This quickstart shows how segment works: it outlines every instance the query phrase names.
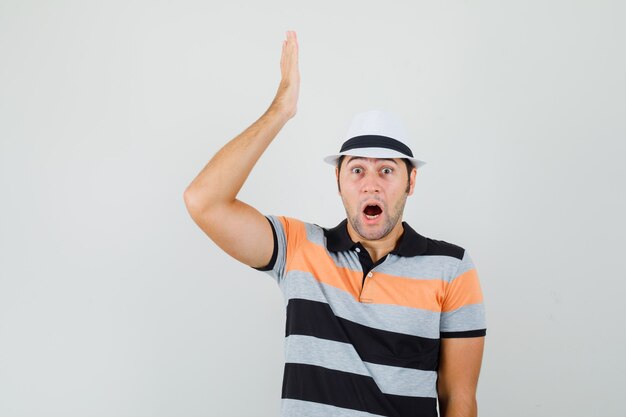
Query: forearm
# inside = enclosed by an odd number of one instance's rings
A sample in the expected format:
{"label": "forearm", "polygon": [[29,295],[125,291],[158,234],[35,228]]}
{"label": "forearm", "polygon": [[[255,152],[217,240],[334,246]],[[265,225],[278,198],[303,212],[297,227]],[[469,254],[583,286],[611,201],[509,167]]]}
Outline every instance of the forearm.
{"label": "forearm", "polygon": [[484,337],[475,337],[471,338],[441,338],[440,353],[440,358],[437,383],[437,392],[441,417],[477,417],[477,409],[476,393],[484,345]]}
{"label": "forearm", "polygon": [[295,31],[287,31],[282,50],[281,61],[281,79],[276,96],[266,112],[244,131],[223,146],[211,159],[185,190],[184,198],[187,209],[195,222],[220,248],[237,260],[255,268],[268,265],[272,257],[275,242],[271,225],[263,214],[250,205],[236,199],[237,195],[258,160],[283,127],[296,113],[299,88],[299,73],[297,64],[298,46]]}
{"label": "forearm", "polygon": [[257,161],[289,119],[289,115],[272,105],[261,117],[236,137],[219,150],[185,190],[185,200],[190,208],[203,209],[213,204],[220,204],[233,202]]}
{"label": "forearm", "polygon": [[296,112],[299,91],[300,77],[298,67],[298,47],[295,32],[287,31],[287,39],[283,43],[283,48],[281,58],[281,79],[276,96],[267,111],[255,122],[221,149],[215,155],[185,190],[184,197],[188,209],[192,214],[205,212],[211,208],[233,204],[237,195],[257,161],[288,120],[294,116]]}
{"label": "forearm", "polygon": [[439,397],[439,406],[441,417],[477,417],[477,403],[475,397],[467,397],[445,398]]}

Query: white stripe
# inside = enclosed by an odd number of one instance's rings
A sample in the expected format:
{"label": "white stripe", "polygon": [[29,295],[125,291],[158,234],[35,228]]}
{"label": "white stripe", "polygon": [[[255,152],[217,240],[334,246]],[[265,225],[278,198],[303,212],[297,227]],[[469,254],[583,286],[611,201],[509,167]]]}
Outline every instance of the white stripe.
{"label": "white stripe", "polygon": [[357,301],[347,292],[338,288],[319,282],[310,272],[298,271],[290,271],[283,282],[284,299],[286,304],[293,298],[322,302],[330,305],[334,314],[338,317],[373,328],[426,338],[439,339],[439,321],[440,313],[424,309],[393,305],[369,303],[361,303]]}
{"label": "white stripe", "polygon": [[329,369],[361,375],[372,378],[383,393],[388,394],[416,397],[436,398],[436,387],[437,373],[433,371],[426,371],[372,363],[363,361],[351,344],[302,335],[289,335],[285,341],[285,362],[314,365]]}
{"label": "white stripe", "polygon": [[283,398],[281,404],[281,417],[364,417],[385,417],[375,414],[324,404],[293,399]]}

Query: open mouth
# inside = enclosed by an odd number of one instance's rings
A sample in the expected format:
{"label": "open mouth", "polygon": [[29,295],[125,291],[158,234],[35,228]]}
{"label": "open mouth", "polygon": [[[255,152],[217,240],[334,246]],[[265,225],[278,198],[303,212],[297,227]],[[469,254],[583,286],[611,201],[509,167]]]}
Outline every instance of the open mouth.
{"label": "open mouth", "polygon": [[375,204],[367,204],[363,210],[365,217],[371,220],[376,219],[382,212],[382,208],[379,206]]}

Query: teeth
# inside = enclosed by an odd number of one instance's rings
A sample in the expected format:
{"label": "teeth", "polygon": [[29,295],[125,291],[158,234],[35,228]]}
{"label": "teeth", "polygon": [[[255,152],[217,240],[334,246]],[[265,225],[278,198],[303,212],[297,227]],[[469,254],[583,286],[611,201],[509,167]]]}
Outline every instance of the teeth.
{"label": "teeth", "polygon": [[365,214],[366,217],[371,220],[376,218],[380,215],[374,215],[372,216]]}

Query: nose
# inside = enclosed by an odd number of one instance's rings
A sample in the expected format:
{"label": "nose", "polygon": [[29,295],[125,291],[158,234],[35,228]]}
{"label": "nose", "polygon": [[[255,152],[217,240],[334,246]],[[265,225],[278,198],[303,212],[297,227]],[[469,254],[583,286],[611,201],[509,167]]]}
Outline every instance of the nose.
{"label": "nose", "polygon": [[379,179],[375,172],[370,172],[364,176],[362,184],[362,192],[376,194],[380,192],[380,188]]}

